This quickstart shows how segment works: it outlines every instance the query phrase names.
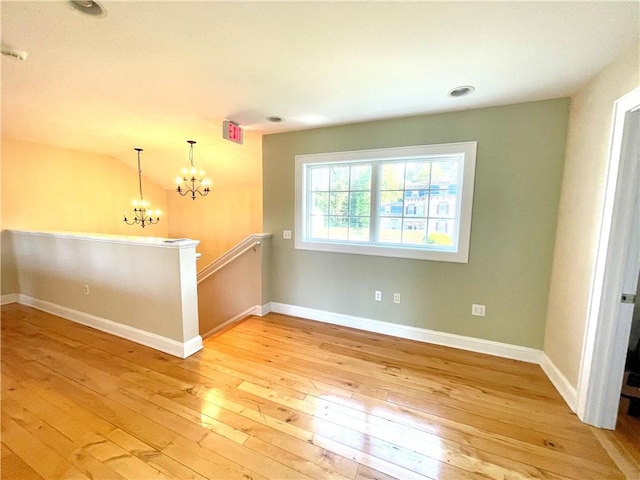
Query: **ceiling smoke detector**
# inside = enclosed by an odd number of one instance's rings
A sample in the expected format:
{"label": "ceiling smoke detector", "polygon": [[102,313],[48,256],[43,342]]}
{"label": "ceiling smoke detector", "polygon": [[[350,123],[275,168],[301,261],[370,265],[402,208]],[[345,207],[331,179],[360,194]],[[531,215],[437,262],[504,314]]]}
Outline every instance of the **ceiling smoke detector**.
{"label": "ceiling smoke detector", "polygon": [[453,97],[460,97],[468,95],[472,93],[475,89],[473,86],[460,86],[453,89],[448,92],[448,96]]}
{"label": "ceiling smoke detector", "polygon": [[278,116],[268,116],[270,117],[266,117],[266,120],[273,123],[278,123],[283,121],[283,118]]}
{"label": "ceiling smoke detector", "polygon": [[68,0],[69,5],[77,11],[91,16],[100,17],[106,15],[106,10],[98,3],[92,0]]}

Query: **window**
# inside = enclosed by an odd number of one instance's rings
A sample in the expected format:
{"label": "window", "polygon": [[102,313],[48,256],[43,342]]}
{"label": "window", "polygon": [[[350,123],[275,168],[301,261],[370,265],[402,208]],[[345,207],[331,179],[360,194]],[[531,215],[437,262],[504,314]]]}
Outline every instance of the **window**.
{"label": "window", "polygon": [[433,145],[296,156],[296,225],[295,248],[302,249],[459,262],[468,262],[468,256],[477,142],[467,142],[454,144]]}

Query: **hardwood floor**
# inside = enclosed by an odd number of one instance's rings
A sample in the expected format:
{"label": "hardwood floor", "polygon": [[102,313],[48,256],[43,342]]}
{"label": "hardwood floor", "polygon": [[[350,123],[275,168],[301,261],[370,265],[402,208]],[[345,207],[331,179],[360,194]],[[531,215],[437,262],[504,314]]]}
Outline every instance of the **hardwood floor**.
{"label": "hardwood floor", "polygon": [[538,366],[530,364],[342,328],[275,314],[263,318],[253,317],[205,343],[204,351],[182,360],[18,304],[2,306],[2,479],[65,478],[144,479],[148,478],[281,479],[544,479],[624,479],[591,430],[573,415]]}
{"label": "hardwood floor", "polygon": [[632,459],[638,471],[638,477],[640,480],[640,417],[636,417],[626,414],[626,407],[623,412],[619,412],[618,419],[615,432],[613,434],[617,442],[619,442]]}

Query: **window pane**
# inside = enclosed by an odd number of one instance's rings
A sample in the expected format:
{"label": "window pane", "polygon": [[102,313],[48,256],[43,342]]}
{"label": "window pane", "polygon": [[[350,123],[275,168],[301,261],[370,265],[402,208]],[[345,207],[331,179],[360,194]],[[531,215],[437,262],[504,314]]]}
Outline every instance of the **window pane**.
{"label": "window pane", "polygon": [[328,214],[329,208],[329,193],[312,193],[312,205],[313,205],[311,213],[313,215],[324,215]]}
{"label": "window pane", "polygon": [[311,191],[329,191],[329,175],[330,167],[323,167],[321,168],[311,168]]}
{"label": "window pane", "polygon": [[402,230],[401,231],[402,222],[402,218],[381,218],[379,223],[378,240],[384,243],[400,243]]}
{"label": "window pane", "polygon": [[455,232],[455,224],[454,220],[442,220],[430,219],[428,223],[428,227],[427,244],[437,246],[453,246],[454,244],[452,236]]}
{"label": "window pane", "polygon": [[457,195],[449,193],[449,190],[445,190],[440,196],[432,199],[430,216],[434,217],[450,219],[454,219],[457,212]]}
{"label": "window pane", "polygon": [[348,239],[355,241],[369,241],[370,231],[370,221],[369,217],[349,217],[349,228]]}
{"label": "window pane", "polygon": [[368,192],[356,192],[350,194],[349,213],[350,216],[363,216],[370,217],[370,202],[371,194]]}
{"label": "window pane", "polygon": [[349,176],[350,166],[346,166],[342,167],[330,167],[330,191],[348,191],[349,187]]}
{"label": "window pane", "polygon": [[401,216],[403,212],[403,191],[381,191],[380,194],[380,206],[379,211],[380,215],[387,216]]}
{"label": "window pane", "polygon": [[340,240],[348,240],[348,221],[347,217],[342,217],[331,216],[329,219],[329,239]]}
{"label": "window pane", "polygon": [[345,192],[339,192],[335,193],[333,191],[330,195],[330,215],[339,215],[343,216],[348,214],[348,207],[349,193]]}
{"label": "window pane", "polygon": [[402,243],[412,245],[426,245],[427,223],[426,219],[411,219],[405,218],[403,222]]}
{"label": "window pane", "polygon": [[371,179],[372,167],[369,163],[369,165],[359,165],[351,167],[351,171],[350,190],[352,191],[356,190],[363,191],[363,190],[370,191],[371,189]]}
{"label": "window pane", "polygon": [[310,237],[317,239],[328,239],[328,217],[323,215],[311,215],[309,221],[309,233]]}
{"label": "window pane", "polygon": [[390,162],[381,164],[381,177],[380,186],[381,190],[399,190],[404,189],[404,180],[405,164],[401,162]]}
{"label": "window pane", "polygon": [[426,208],[428,197],[425,190],[408,190],[404,192],[404,216],[417,216],[422,217],[426,216]]}
{"label": "window pane", "polygon": [[405,188],[422,189],[428,189],[430,182],[431,162],[425,161],[406,162],[405,184]]}
{"label": "window pane", "polygon": [[441,161],[437,162],[432,162],[431,183],[440,186],[440,188],[447,188],[448,185],[453,184],[457,184],[458,180],[458,173],[459,161],[455,160],[451,160],[446,162]]}

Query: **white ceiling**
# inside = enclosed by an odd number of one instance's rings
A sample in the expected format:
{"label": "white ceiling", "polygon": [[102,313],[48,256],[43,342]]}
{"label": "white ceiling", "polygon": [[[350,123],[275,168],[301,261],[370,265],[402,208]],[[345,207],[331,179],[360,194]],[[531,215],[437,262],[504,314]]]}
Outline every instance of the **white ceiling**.
{"label": "white ceiling", "polygon": [[[196,164],[215,172],[215,145],[220,143],[222,120],[237,120],[246,130],[266,133],[417,114],[457,110],[567,96],[634,42],[639,42],[640,2],[577,2],[350,2],[136,1],[102,2],[108,13],[99,19],[75,12],[65,1],[33,2],[5,1],[1,3],[2,41],[28,53],[25,61],[2,56],[2,129],[5,136],[112,156],[134,167],[136,145],[145,148],[144,173],[167,188],[188,157],[186,139],[197,139]],[[467,98],[450,98],[446,92],[458,85],[474,85],[477,91]],[[283,116],[282,124],[268,123],[265,116]],[[223,178],[231,184],[239,179]]]}

